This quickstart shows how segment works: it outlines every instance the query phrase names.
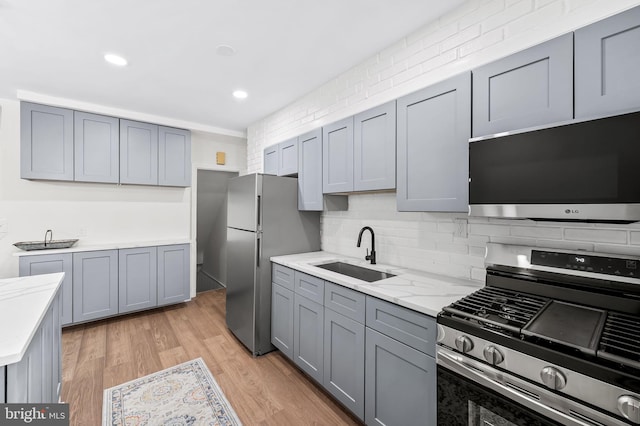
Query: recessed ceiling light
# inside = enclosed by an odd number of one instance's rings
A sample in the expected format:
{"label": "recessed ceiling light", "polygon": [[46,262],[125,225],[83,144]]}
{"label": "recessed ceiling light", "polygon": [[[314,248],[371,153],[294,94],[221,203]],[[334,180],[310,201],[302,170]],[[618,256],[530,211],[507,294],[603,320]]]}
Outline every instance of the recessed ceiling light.
{"label": "recessed ceiling light", "polygon": [[242,90],[236,90],[233,92],[233,96],[238,99],[244,99],[248,97],[248,93],[246,91]]}
{"label": "recessed ceiling light", "polygon": [[235,55],[236,51],[232,46],[221,44],[222,45],[218,45],[216,49],[216,53],[220,56],[225,56],[229,57]]}
{"label": "recessed ceiling light", "polygon": [[126,66],[128,62],[127,61],[126,59],[121,56],[114,54],[108,53],[104,55],[104,59],[108,62],[114,65],[119,66]]}

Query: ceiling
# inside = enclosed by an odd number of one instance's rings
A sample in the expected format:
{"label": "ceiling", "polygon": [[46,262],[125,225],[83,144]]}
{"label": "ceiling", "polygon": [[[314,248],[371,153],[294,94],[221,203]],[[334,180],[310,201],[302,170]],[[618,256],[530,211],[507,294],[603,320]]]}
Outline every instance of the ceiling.
{"label": "ceiling", "polygon": [[[460,0],[139,0],[0,0],[0,97],[14,99],[18,90],[181,120],[233,131],[243,131],[252,123],[274,112],[464,2]],[[104,62],[103,55],[109,52],[119,53],[130,62],[126,67],[119,68]],[[233,56],[218,55],[215,49],[220,45],[230,45],[236,50]],[[248,99],[237,100],[230,94],[239,87],[249,93]]]}

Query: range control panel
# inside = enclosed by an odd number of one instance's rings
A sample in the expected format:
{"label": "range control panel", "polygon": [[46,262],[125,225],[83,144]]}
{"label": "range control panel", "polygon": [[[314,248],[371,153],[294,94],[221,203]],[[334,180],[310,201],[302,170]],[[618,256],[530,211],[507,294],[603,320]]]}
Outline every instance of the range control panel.
{"label": "range control panel", "polygon": [[583,271],[599,273],[618,276],[636,278],[640,277],[640,259],[634,259],[610,257],[596,256],[584,254],[562,253],[547,251],[532,250],[531,263],[536,265]]}

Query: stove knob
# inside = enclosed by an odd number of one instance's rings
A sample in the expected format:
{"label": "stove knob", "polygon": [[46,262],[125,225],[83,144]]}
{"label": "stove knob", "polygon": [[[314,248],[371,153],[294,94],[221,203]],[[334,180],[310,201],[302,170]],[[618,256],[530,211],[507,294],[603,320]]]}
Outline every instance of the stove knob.
{"label": "stove knob", "polygon": [[455,344],[457,349],[464,353],[466,353],[472,350],[474,345],[473,344],[472,340],[468,337],[464,335],[460,335],[462,336],[458,336],[455,340]]}
{"label": "stove knob", "polygon": [[504,356],[500,350],[494,346],[491,345],[484,348],[483,354],[485,359],[490,363],[494,365],[498,365],[504,361]]}
{"label": "stove knob", "polygon": [[557,390],[563,389],[566,385],[567,381],[565,375],[557,369],[553,367],[549,366],[544,368],[543,368],[540,374],[543,383],[548,387],[552,389]]}
{"label": "stove knob", "polygon": [[634,396],[629,395],[625,395],[618,398],[618,408],[622,415],[628,419],[633,423],[640,424],[640,399]]}

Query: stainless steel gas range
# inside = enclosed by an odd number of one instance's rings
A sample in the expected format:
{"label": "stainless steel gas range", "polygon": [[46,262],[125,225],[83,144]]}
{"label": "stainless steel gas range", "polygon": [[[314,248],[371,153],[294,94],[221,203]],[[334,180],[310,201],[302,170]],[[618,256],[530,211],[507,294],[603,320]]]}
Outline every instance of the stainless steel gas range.
{"label": "stainless steel gas range", "polygon": [[488,244],[486,257],[487,277],[485,287],[446,307],[438,316],[437,378],[438,382],[438,425],[640,425],[640,257],[493,244]]}

